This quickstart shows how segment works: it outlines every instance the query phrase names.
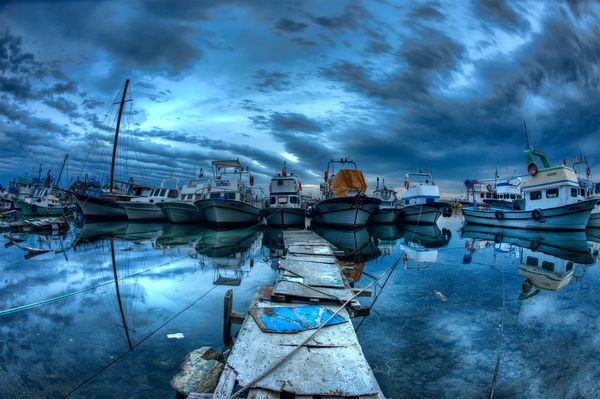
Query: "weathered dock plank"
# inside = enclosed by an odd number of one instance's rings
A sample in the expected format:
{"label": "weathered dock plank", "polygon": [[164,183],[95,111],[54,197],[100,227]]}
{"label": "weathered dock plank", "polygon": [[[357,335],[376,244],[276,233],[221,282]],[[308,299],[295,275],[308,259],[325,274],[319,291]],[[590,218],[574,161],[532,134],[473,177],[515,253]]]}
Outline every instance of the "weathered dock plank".
{"label": "weathered dock plank", "polygon": [[[361,308],[355,297],[360,293],[350,287],[335,259],[333,250],[330,244],[312,231],[300,230],[284,230],[283,239],[287,250],[285,259],[280,260],[280,274],[272,289],[272,295],[256,294],[250,309],[267,308],[260,312],[252,311],[253,315],[262,314],[269,320],[279,314],[295,314],[320,309],[321,313],[328,310],[332,316],[337,310],[338,324],[322,326],[325,320],[283,333],[275,333],[283,330],[269,328],[265,329],[264,320],[259,320],[263,329],[252,316],[246,315],[213,398],[228,398],[234,395],[234,386],[248,387],[247,398],[279,398],[281,393],[294,394],[296,398],[328,397],[383,398],[381,390],[365,358],[350,320]],[[277,323],[289,323],[293,325],[295,321],[286,316]],[[293,303],[276,303],[278,299],[297,301]],[[325,308],[320,308],[313,303],[319,303]],[[283,308],[277,312],[268,309]],[[340,308],[345,303],[347,308]]]}

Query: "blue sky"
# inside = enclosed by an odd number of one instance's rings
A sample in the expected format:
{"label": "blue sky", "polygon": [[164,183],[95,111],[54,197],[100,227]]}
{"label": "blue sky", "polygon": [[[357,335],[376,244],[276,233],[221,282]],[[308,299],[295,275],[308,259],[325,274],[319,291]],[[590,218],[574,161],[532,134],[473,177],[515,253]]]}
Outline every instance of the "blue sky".
{"label": "blue sky", "polygon": [[329,158],[351,157],[363,169],[371,186],[378,175],[399,187],[407,171],[430,168],[444,192],[460,192],[464,179],[492,177],[497,168],[500,174],[524,173],[522,121],[526,119],[532,144],[548,153],[554,162],[584,154],[598,171],[600,112],[600,6],[586,1],[553,2],[465,1],[392,2],[388,1],[262,1],[51,1],[0,1],[0,121],[1,181],[28,172],[41,163],[56,170],[66,152],[70,154],[69,175],[102,175],[111,134],[105,118],[126,78],[131,79],[132,118],[125,130],[131,134],[120,148],[120,166],[128,166],[127,174],[157,182],[169,174],[188,179],[198,167],[207,167],[213,159],[241,158],[263,185],[284,160],[300,175],[306,188],[318,183]]}

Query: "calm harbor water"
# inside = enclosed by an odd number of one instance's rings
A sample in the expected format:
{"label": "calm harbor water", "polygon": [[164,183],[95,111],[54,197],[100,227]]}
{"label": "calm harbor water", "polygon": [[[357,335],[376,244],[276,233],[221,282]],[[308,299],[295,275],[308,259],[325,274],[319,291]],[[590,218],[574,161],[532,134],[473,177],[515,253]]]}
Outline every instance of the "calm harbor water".
{"label": "calm harbor water", "polygon": [[[600,351],[600,323],[598,319],[600,275],[593,251],[598,247],[600,232],[576,233],[531,233],[464,227],[460,216],[440,220],[439,226],[380,226],[354,231],[314,229],[343,252],[343,263],[355,269],[347,274],[363,287],[397,261],[397,265],[384,287],[375,289],[374,298],[361,298],[366,306],[374,302],[370,317],[353,320],[366,356],[385,394],[392,397],[486,397],[499,358],[495,397],[594,397],[600,393],[600,370],[595,364]],[[24,250],[9,244],[0,250],[0,398],[35,397],[176,397],[169,382],[188,352],[203,345],[222,349],[222,297],[229,288],[234,290],[234,310],[245,312],[257,287],[275,281],[277,256],[283,254],[281,230],[259,227],[219,231],[205,227],[161,224],[99,223],[73,227],[65,236],[17,234],[26,246],[50,249],[48,253],[26,258]],[[183,339],[167,339],[171,333],[183,333]]]}

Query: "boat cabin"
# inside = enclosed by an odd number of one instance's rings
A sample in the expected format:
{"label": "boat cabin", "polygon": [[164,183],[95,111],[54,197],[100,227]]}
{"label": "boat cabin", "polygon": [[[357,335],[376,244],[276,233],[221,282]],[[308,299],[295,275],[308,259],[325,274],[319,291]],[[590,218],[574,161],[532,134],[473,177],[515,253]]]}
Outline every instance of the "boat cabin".
{"label": "boat cabin", "polygon": [[401,197],[401,202],[403,206],[430,204],[435,203],[440,197],[439,187],[436,186],[431,174],[429,173],[417,172],[419,173],[407,173],[405,179],[404,186],[406,190]]}
{"label": "boat cabin", "polygon": [[298,177],[291,172],[287,171],[285,162],[282,171],[277,173],[271,180],[269,187],[269,207],[279,207],[300,208],[302,204],[301,191],[302,187]]}
{"label": "boat cabin", "polygon": [[383,178],[382,183],[380,187],[379,181],[379,177],[377,177],[377,184],[376,188],[373,192],[373,197],[377,199],[381,200],[380,208],[396,208],[398,202],[396,193],[393,189],[386,186]]}
{"label": "boat cabin", "polygon": [[206,189],[209,183],[209,180],[201,177],[200,179],[193,179],[188,182],[188,184],[183,186],[180,194],[179,201],[189,203],[194,203],[194,201],[202,199],[202,191]]}
{"label": "boat cabin", "polygon": [[248,203],[253,203],[253,198],[252,187],[254,183],[253,176],[250,175],[247,167],[243,167],[238,159],[232,160],[212,161],[213,178],[207,186],[206,190],[202,190],[203,195],[201,199],[209,199],[232,200]]}
{"label": "boat cabin", "polygon": [[[522,188],[523,196],[525,200],[525,210],[545,209],[558,207],[574,203],[585,200],[586,190],[580,186],[574,169],[565,165],[551,166],[544,155],[534,150],[525,150],[525,156],[529,162],[528,167],[528,171],[532,177],[530,181],[523,183]],[[535,161],[534,157],[535,156],[540,160],[541,166],[538,170],[538,165]]]}

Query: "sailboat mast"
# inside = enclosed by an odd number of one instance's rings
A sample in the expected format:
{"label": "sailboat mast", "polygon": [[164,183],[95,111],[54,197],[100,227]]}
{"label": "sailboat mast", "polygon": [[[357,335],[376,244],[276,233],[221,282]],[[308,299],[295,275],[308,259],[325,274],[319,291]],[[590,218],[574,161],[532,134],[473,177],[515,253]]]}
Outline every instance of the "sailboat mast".
{"label": "sailboat mast", "polygon": [[118,278],[117,270],[116,265],[115,253],[114,240],[111,239],[110,242],[111,253],[111,257],[116,293],[121,319],[124,329],[129,349],[132,350],[133,348],[132,342],[129,334],[129,330],[126,321],[122,302],[120,294]]}
{"label": "sailboat mast", "polygon": [[116,128],[114,140],[112,156],[111,165],[110,187],[109,188],[110,193],[114,192],[113,191],[114,174],[115,170],[115,164],[117,148],[118,138],[121,120],[122,115],[124,107],[126,96],[127,91],[129,83],[129,79],[127,79],[124,88],[122,98],[120,103]]}
{"label": "sailboat mast", "polygon": [[60,182],[64,168],[68,159],[68,153],[67,153],[64,158],[59,174],[55,184],[53,185],[60,185]]}

